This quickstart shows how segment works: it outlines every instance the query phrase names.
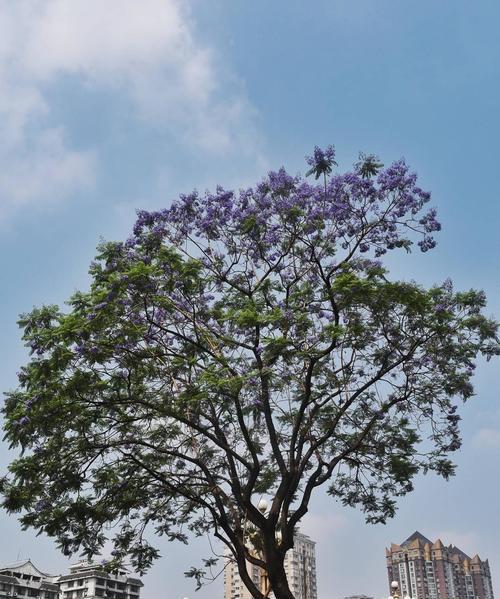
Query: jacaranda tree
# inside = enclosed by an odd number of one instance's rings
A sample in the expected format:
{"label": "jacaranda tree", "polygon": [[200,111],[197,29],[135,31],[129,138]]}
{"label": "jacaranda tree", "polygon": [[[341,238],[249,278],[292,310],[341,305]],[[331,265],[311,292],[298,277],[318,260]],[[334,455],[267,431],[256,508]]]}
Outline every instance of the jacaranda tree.
{"label": "jacaranda tree", "polygon": [[[331,496],[345,505],[361,507],[369,522],[382,522],[395,513],[395,498],[411,491],[415,474],[432,470],[447,478],[453,471],[450,453],[460,448],[458,402],[472,396],[471,378],[477,356],[498,354],[497,325],[483,315],[485,295],[477,291],[455,292],[450,281],[428,289],[414,282],[392,280],[380,259],[390,250],[410,250],[415,242],[424,253],[434,247],[433,233],[439,230],[435,209],[423,211],[430,198],[402,159],[385,168],[375,156],[362,156],[349,173],[333,175],[334,149],[316,149],[308,164],[318,183],[289,175],[281,168],[250,189],[185,195],[160,212],[139,211],[133,234],[126,242],[103,243],[91,268],[91,290],[72,295],[64,312],[54,305],[37,308],[19,319],[32,359],[20,370],[18,389],[8,393],[4,409],[6,438],[20,453],[2,483],[5,509],[19,513],[22,524],[56,538],[64,553],[98,554],[109,535],[114,545],[110,569],[126,559],[143,572],[159,554],[152,543],[155,534],[186,542],[189,534],[212,534],[227,548],[252,596],[263,599],[263,590],[247,575],[246,560],[264,568],[276,599],[292,599],[282,560],[292,546],[294,531],[307,511],[312,492],[325,484]],[[202,580],[204,568],[193,568],[188,573]],[[268,498],[268,511],[258,509],[261,497]]]}

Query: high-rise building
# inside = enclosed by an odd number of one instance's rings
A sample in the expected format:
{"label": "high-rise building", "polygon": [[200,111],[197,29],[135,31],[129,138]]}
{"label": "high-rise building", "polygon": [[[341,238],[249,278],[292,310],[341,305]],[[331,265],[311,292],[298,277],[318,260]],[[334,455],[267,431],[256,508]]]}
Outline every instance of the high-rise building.
{"label": "high-rise building", "polygon": [[[317,599],[316,574],[315,543],[306,535],[296,531],[294,538],[294,547],[286,553],[284,566],[290,588],[296,599]],[[224,573],[224,593],[225,599],[252,599],[252,596],[242,581],[235,562],[228,559]],[[255,584],[262,592],[266,593],[268,583],[262,569],[252,564],[247,561],[247,571]],[[273,598],[272,589],[268,596]]]}
{"label": "high-rise building", "polygon": [[408,596],[414,599],[494,599],[493,594],[490,570],[488,560],[481,560],[477,554],[471,558],[460,549],[452,545],[445,546],[439,538],[434,543],[417,531],[399,545],[393,543],[386,551],[389,585],[393,581],[397,581],[402,596]]}
{"label": "high-rise building", "polygon": [[125,570],[114,574],[106,573],[95,564],[87,562],[81,562],[70,567],[70,573],[66,575],[53,576],[43,573],[34,566],[29,559],[0,568],[0,599],[94,599],[98,598],[113,599],[139,599],[140,589],[143,585],[139,579],[129,577]]}
{"label": "high-rise building", "polygon": [[58,599],[59,587],[55,581],[56,577],[51,576],[38,570],[29,559],[0,567],[0,599],[9,599],[13,598],[24,599]]}

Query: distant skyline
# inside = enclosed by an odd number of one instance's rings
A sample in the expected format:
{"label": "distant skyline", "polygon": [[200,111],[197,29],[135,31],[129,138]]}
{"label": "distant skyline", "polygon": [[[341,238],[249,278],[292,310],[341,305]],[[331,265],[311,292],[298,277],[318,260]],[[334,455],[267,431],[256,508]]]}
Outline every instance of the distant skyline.
{"label": "distant skyline", "polygon": [[[348,169],[361,151],[377,153],[385,164],[403,156],[419,174],[421,187],[430,190],[443,227],[436,249],[425,255],[396,253],[387,259],[393,275],[430,285],[450,277],[458,288],[484,288],[489,300],[488,311],[500,318],[500,209],[498,177],[500,126],[500,36],[500,4],[493,0],[471,3],[464,0],[405,2],[398,0],[319,0],[313,4],[291,0],[234,2],[191,0],[0,0],[0,245],[1,299],[0,390],[15,387],[17,371],[27,358],[16,324],[18,314],[41,304],[63,304],[74,290],[88,285],[87,270],[100,239],[122,239],[128,236],[137,209],[165,207],[180,193],[220,185],[238,188],[258,181],[267,171],[284,165],[291,173],[306,172],[304,157],[317,145],[335,144],[340,169]],[[479,364],[475,380],[476,396],[462,408],[464,444],[456,456],[457,474],[449,483],[432,475],[415,480],[415,492],[399,500],[398,514],[386,525],[367,526],[359,512],[339,506],[323,494],[316,496],[300,529],[317,542],[318,599],[333,599],[362,594],[379,599],[388,594],[384,547],[414,530],[489,558],[495,592],[500,598],[500,515],[498,510],[500,442],[499,361]],[[182,574],[207,554],[208,541],[198,538],[188,547],[159,542],[163,557],[144,578],[143,599],[192,597],[222,599],[222,580],[194,594],[194,584]],[[42,571],[67,571],[68,563],[51,540],[21,529],[15,518],[0,511],[0,565],[29,556]],[[12,456],[4,443],[0,450],[2,469]]]}

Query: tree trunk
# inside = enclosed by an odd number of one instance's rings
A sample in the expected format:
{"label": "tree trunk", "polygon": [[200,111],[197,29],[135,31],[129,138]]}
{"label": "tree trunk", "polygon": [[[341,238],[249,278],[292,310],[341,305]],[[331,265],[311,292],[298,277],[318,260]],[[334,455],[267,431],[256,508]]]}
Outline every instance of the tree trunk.
{"label": "tree trunk", "polygon": [[287,578],[284,566],[284,555],[277,551],[271,551],[270,553],[266,552],[266,559],[267,567],[270,589],[276,599],[296,599],[290,589]]}
{"label": "tree trunk", "polygon": [[245,586],[248,590],[254,599],[265,599],[263,594],[259,588],[255,585],[252,579],[249,575],[247,569],[247,563],[244,557],[242,559],[238,559],[237,564],[240,577]]}

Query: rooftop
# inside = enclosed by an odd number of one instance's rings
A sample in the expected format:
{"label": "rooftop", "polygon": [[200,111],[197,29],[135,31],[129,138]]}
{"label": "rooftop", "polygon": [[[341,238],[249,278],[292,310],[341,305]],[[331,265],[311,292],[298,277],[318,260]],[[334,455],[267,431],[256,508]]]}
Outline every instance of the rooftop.
{"label": "rooftop", "polygon": [[405,547],[409,545],[415,541],[417,541],[423,545],[427,544],[431,545],[434,543],[427,538],[418,531],[416,531],[411,535],[402,543],[401,542],[401,547]]}

